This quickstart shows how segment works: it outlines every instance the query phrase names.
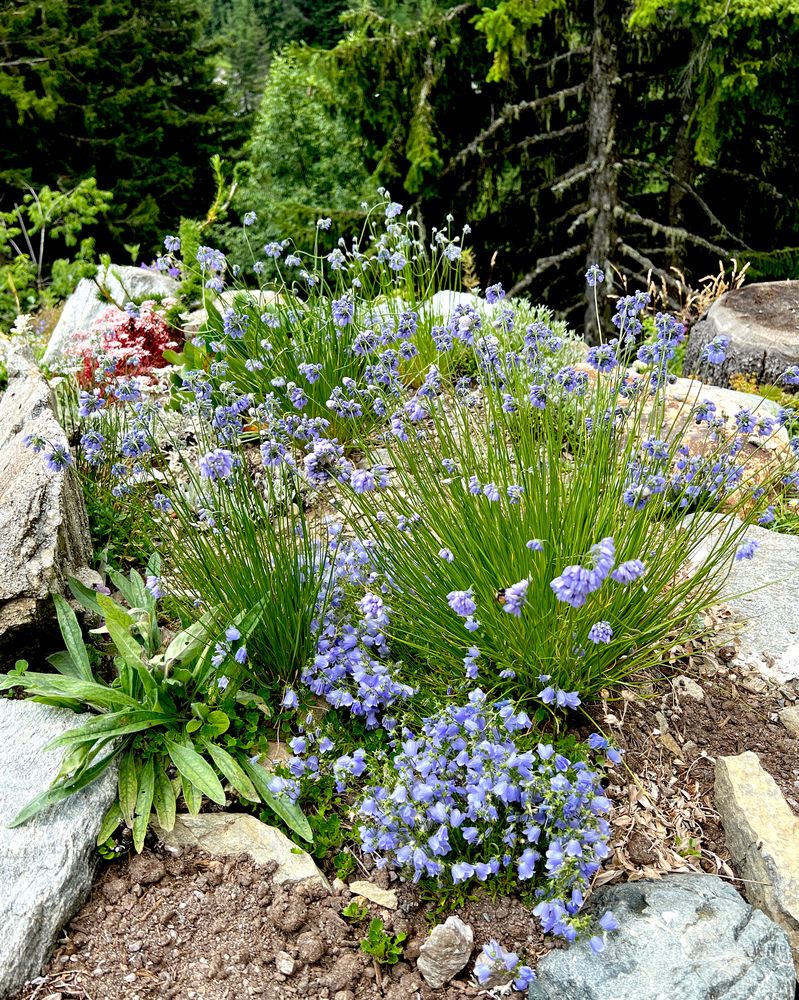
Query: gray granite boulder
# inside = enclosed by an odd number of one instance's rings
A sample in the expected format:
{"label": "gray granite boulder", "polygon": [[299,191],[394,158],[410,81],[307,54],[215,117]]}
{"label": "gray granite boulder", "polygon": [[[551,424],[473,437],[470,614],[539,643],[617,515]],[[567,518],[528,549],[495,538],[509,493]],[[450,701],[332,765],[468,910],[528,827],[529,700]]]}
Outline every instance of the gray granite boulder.
{"label": "gray granite boulder", "polygon": [[61,929],[79,907],[90,890],[96,856],[95,841],[104,814],[116,795],[116,773],[113,768],[73,797],[36,815],[22,826],[10,830],[7,825],[27,803],[51,784],[61,764],[62,750],[42,754],[42,747],[55,737],[86,720],[83,715],[30,702],[0,699],[0,929],[0,997],[5,996],[36,975],[48,959]]}
{"label": "gray granite boulder", "polygon": [[[687,373],[702,372],[708,380],[727,387],[731,374],[750,374],[762,385],[773,384],[788,367],[799,363],[799,281],[781,281],[747,285],[727,292],[711,305],[705,317],[692,328],[686,348],[683,370]],[[725,361],[720,365],[709,366],[701,361],[702,348],[720,334],[729,337],[729,343]]]}
{"label": "gray granite boulder", "polygon": [[666,876],[658,881],[643,880],[599,889],[591,899],[597,914],[610,908],[620,924],[620,930],[606,935],[605,951],[595,955],[585,939],[566,949],[552,951],[540,961],[528,1000],[794,1000],[796,984],[790,947],[785,932],[760,911],[749,906],[730,884],[713,875],[682,874]]}
{"label": "gray granite boulder", "polygon": [[[112,265],[107,268],[100,265],[95,279],[87,278],[81,280],[72,294],[67,300],[57,324],[53,331],[42,362],[50,368],[58,368],[64,361],[73,334],[79,330],[87,330],[108,306],[115,303],[122,309],[128,301],[140,302],[149,298],[159,299],[176,296],[179,282],[165,274],[138,267]],[[107,297],[102,294],[101,287],[107,289]]]}
{"label": "gray granite boulder", "polygon": [[87,568],[92,556],[88,522],[81,487],[73,469],[57,472],[49,470],[41,454],[36,454],[23,442],[27,435],[37,435],[49,441],[64,442],[66,437],[55,416],[49,385],[28,356],[20,351],[11,351],[8,358],[9,385],[0,402],[0,664],[11,665],[23,646],[34,652],[46,644],[46,628],[53,629],[54,613],[50,594],[64,591],[68,576],[76,576],[89,583],[97,577]]}

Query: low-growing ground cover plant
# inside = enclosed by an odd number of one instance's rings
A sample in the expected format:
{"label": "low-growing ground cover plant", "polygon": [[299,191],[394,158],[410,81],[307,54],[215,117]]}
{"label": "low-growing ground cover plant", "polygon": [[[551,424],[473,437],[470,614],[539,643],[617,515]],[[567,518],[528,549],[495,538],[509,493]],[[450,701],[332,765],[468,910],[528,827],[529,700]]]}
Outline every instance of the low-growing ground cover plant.
{"label": "low-growing ground cover plant", "polygon": [[[696,630],[695,615],[717,599],[733,560],[755,555],[745,528],[773,519],[775,506],[796,493],[798,439],[788,435],[793,415],[744,408],[727,416],[700,395],[676,407],[667,392],[684,329],[673,318],[657,312],[644,336],[645,294],[621,297],[605,341],[585,349],[544,311],[506,300],[499,285],[482,298],[450,298],[445,317],[426,307],[440,280],[455,281],[461,243],[445,235],[425,247],[396,204],[385,200],[383,229],[367,232],[364,246],[303,260],[279,243],[263,248],[282,281],[266,305],[220,299],[234,267],[211,247],[195,252],[211,307],[208,324],[159,377],[114,373],[102,393],[82,389],[76,453],[63,442],[31,441],[53,469],[77,464],[82,474],[107,483],[111,498],[142,511],[162,562],[153,582],[203,643],[186,711],[174,724],[192,746],[210,711],[227,715],[226,748],[252,782],[246,762],[259,741],[237,706],[264,705],[263,728],[291,725],[293,758],[270,778],[266,791],[308,813],[318,855],[354,848],[454,902],[475,883],[524,894],[545,930],[567,938],[590,932],[595,950],[615,924],[611,913],[592,924],[580,909],[606,852],[609,804],[602,791],[603,769],[619,759],[601,732],[579,745],[568,730],[582,702],[621,682]],[[524,984],[530,972],[518,957],[490,943],[480,966],[486,977],[497,962]],[[709,515],[722,509],[738,517],[732,529],[718,534]],[[158,675],[160,663],[140,654],[136,674]],[[721,338],[706,351],[709,366],[724,358]],[[212,738],[201,750],[236,789],[214,754]],[[314,712],[320,700],[331,709],[320,725]],[[586,277],[596,289],[602,273],[593,267]],[[688,422],[696,431],[689,446],[681,431]],[[799,383],[799,372],[789,370],[784,385]]]}
{"label": "low-growing ground cover plant", "polygon": [[109,305],[87,330],[79,330],[72,335],[67,363],[74,361],[78,367],[77,378],[81,387],[92,391],[96,398],[102,398],[103,393],[120,378],[146,376],[153,370],[164,367],[167,363],[164,357],[164,351],[178,347],[176,332],[165,320],[162,310],[167,305],[148,300],[139,304],[127,303],[124,310],[115,305]]}

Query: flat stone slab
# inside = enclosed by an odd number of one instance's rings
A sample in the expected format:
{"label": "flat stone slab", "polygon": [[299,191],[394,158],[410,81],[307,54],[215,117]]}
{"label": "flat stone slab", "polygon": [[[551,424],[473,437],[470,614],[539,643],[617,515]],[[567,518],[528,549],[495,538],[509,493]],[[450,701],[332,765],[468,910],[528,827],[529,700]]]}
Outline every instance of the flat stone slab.
{"label": "flat stone slab", "polygon": [[104,815],[116,794],[116,772],[113,768],[84,790],[33,817],[23,826],[11,829],[6,826],[28,802],[50,785],[59,769],[63,750],[42,754],[42,747],[55,737],[86,721],[86,716],[28,701],[0,700],[0,930],[0,996],[4,996],[37,975],[50,956],[60,930],[82,904],[90,890],[96,857],[95,841]]}
{"label": "flat stone slab", "polygon": [[715,770],[715,803],[724,827],[727,844],[737,871],[744,880],[744,890],[749,901],[785,929],[792,946],[796,970],[799,977],[799,818],[790,809],[773,777],[762,768],[758,756],[751,751],[739,755],[718,758]]}
{"label": "flat stone slab", "polygon": [[713,875],[671,874],[657,881],[644,880],[600,888],[591,898],[591,905],[599,915],[610,908],[620,925],[620,930],[605,935],[605,950],[596,956],[584,938],[566,949],[552,951],[542,958],[528,994],[530,1000],[794,1000],[796,982],[789,943],[784,931],[759,910],[750,906],[730,884]]}
{"label": "flat stone slab", "polygon": [[348,888],[353,895],[360,896],[367,900],[387,909],[396,910],[398,906],[398,901],[396,891],[392,889],[384,889],[371,882],[363,880],[357,880],[349,883]]}
{"label": "flat stone slab", "polygon": [[210,854],[220,856],[236,856],[247,853],[258,865],[278,864],[272,880],[276,884],[306,882],[317,882],[330,892],[329,883],[308,853],[301,849],[280,831],[247,814],[229,813],[206,813],[201,815],[179,814],[172,832],[156,828],[156,832],[163,842],[172,846],[194,846]]}

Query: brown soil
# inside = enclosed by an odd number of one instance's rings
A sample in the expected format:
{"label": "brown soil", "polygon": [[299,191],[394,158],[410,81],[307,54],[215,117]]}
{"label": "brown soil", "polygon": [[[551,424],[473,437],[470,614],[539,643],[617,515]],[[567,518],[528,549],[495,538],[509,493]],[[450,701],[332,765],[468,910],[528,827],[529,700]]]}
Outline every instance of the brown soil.
{"label": "brown soil", "polygon": [[[359,949],[367,923],[351,924],[340,913],[351,897],[348,889],[335,896],[307,886],[275,887],[269,870],[245,857],[219,860],[192,849],[177,853],[156,845],[137,856],[104,867],[85,906],[67,928],[55,954],[41,976],[18,995],[17,1000],[66,1000],[143,1000],[156,997],[186,1000],[230,1000],[253,997],[274,1000],[312,998],[322,1000],[458,1000],[477,995],[477,987],[466,979],[472,964],[444,990],[430,991],[415,968],[414,960],[430,928],[415,888],[400,887],[398,911],[392,912],[368,903],[370,917],[380,916],[388,932],[408,934],[403,959],[393,967],[381,967]],[[540,953],[542,939],[527,910],[518,900],[476,897],[460,914],[474,928],[476,951],[493,936],[527,955]]]}
{"label": "brown soil", "polygon": [[[16,1000],[148,1000],[155,997],[185,1000],[231,1000],[255,996],[267,1000],[455,1000],[480,995],[469,966],[443,990],[431,991],[416,970],[414,961],[429,930],[426,908],[414,887],[393,882],[401,904],[395,913],[369,904],[370,917],[380,916],[389,932],[408,934],[402,962],[383,969],[359,950],[366,924],[351,925],[340,914],[350,897],[348,890],[332,896],[307,887],[275,888],[269,871],[244,858],[218,860],[191,849],[177,854],[155,843],[139,856],[104,866],[87,903],[67,928],[56,952],[42,976],[17,995]],[[742,677],[726,666],[722,658],[676,650],[673,676],[660,673],[619,701],[594,706],[593,718],[625,751],[623,765],[610,772],[608,793],[614,801],[613,855],[595,884],[660,876],[669,871],[709,871],[736,882],[712,797],[714,757],[753,749],[781,787],[792,808],[799,814],[799,744],[776,720],[776,712],[799,694],[794,688],[766,690],[759,678]],[[475,958],[482,944],[493,937],[523,955],[532,966],[552,942],[545,944],[526,906],[514,898],[493,899],[480,892],[457,912],[475,930]],[[693,675],[705,697],[697,702],[674,678],[676,674]],[[387,887],[390,876],[386,870],[371,873],[374,881]]]}
{"label": "brown soil", "polygon": [[[799,682],[779,688],[766,686],[759,676],[742,676],[718,658],[701,651],[677,661],[673,670],[651,678],[636,692],[626,692],[621,701],[593,707],[592,716],[624,752],[623,765],[611,772],[608,794],[614,801],[613,863],[596,878],[599,883],[658,876],[669,871],[707,871],[732,880],[742,889],[731,863],[713,794],[715,758],[752,750],[777,783],[793,811],[799,815],[799,740],[780,724],[777,712],[799,698]],[[692,698],[678,678],[681,674],[692,678],[702,690],[703,700]]]}

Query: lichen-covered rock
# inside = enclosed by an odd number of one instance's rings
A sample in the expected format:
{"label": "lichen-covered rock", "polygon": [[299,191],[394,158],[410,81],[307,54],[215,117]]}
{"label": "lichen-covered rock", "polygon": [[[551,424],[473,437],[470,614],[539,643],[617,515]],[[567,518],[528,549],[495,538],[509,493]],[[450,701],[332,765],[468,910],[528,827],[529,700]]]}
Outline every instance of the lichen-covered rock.
{"label": "lichen-covered rock", "polygon": [[[178,282],[166,274],[138,267],[112,265],[107,268],[100,266],[95,279],[85,278],[80,281],[71,296],[67,299],[58,322],[52,334],[43,358],[43,363],[51,368],[58,368],[64,361],[69,348],[72,336],[78,330],[87,330],[108,306],[115,303],[123,308],[128,301],[139,302],[148,298],[162,299],[175,296],[178,289]],[[101,294],[101,287],[107,289],[108,297]]]}
{"label": "lichen-covered rock", "polygon": [[600,888],[592,897],[592,905],[598,914],[610,908],[620,925],[620,930],[606,935],[605,951],[595,955],[585,938],[566,949],[550,951],[538,964],[537,977],[529,989],[529,1000],[703,1000],[793,1000],[796,985],[789,943],[783,930],[760,911],[747,904],[730,884],[713,875],[684,874],[667,876],[657,881],[644,880]]}
{"label": "lichen-covered rock", "polygon": [[417,968],[429,986],[434,989],[438,989],[447,983],[465,967],[470,958],[474,943],[474,935],[471,927],[456,916],[450,916],[444,923],[434,927],[427,939],[421,947],[417,963]]}
{"label": "lichen-covered rock", "polygon": [[24,442],[27,435],[37,435],[47,440],[65,442],[65,434],[56,419],[49,386],[27,354],[13,350],[8,357],[9,385],[0,403],[0,666],[12,662],[24,650],[32,652],[45,646],[48,628],[56,641],[51,593],[64,593],[67,578],[74,575],[89,583],[94,577],[88,567],[92,554],[88,522],[81,488],[73,468],[58,472],[49,470],[41,454],[35,454]]}
{"label": "lichen-covered rock", "polygon": [[20,828],[8,829],[7,824],[36,796],[49,787],[59,769],[63,751],[42,753],[42,747],[55,737],[86,721],[86,716],[30,702],[0,699],[0,929],[0,996],[4,996],[36,975],[49,957],[60,930],[79,907],[89,892],[96,858],[95,841],[104,815],[116,794],[116,771],[112,768],[84,790],[36,815]]}
{"label": "lichen-covered rock", "polygon": [[751,751],[739,755],[717,758],[715,774],[715,803],[724,827],[726,842],[736,869],[744,880],[744,890],[750,902],[762,910],[785,929],[791,942],[797,973],[799,977],[799,818],[790,809],[774,779],[761,766],[758,756]]}
{"label": "lichen-covered rock", "polygon": [[[684,372],[702,372],[704,377],[719,385],[729,385],[730,376],[737,374],[751,374],[760,385],[773,384],[788,367],[799,363],[799,281],[782,281],[747,285],[727,292],[711,305],[705,318],[696,324],[690,332],[685,354]],[[729,337],[729,343],[725,361],[720,365],[709,366],[701,361],[702,349],[720,334]]]}

